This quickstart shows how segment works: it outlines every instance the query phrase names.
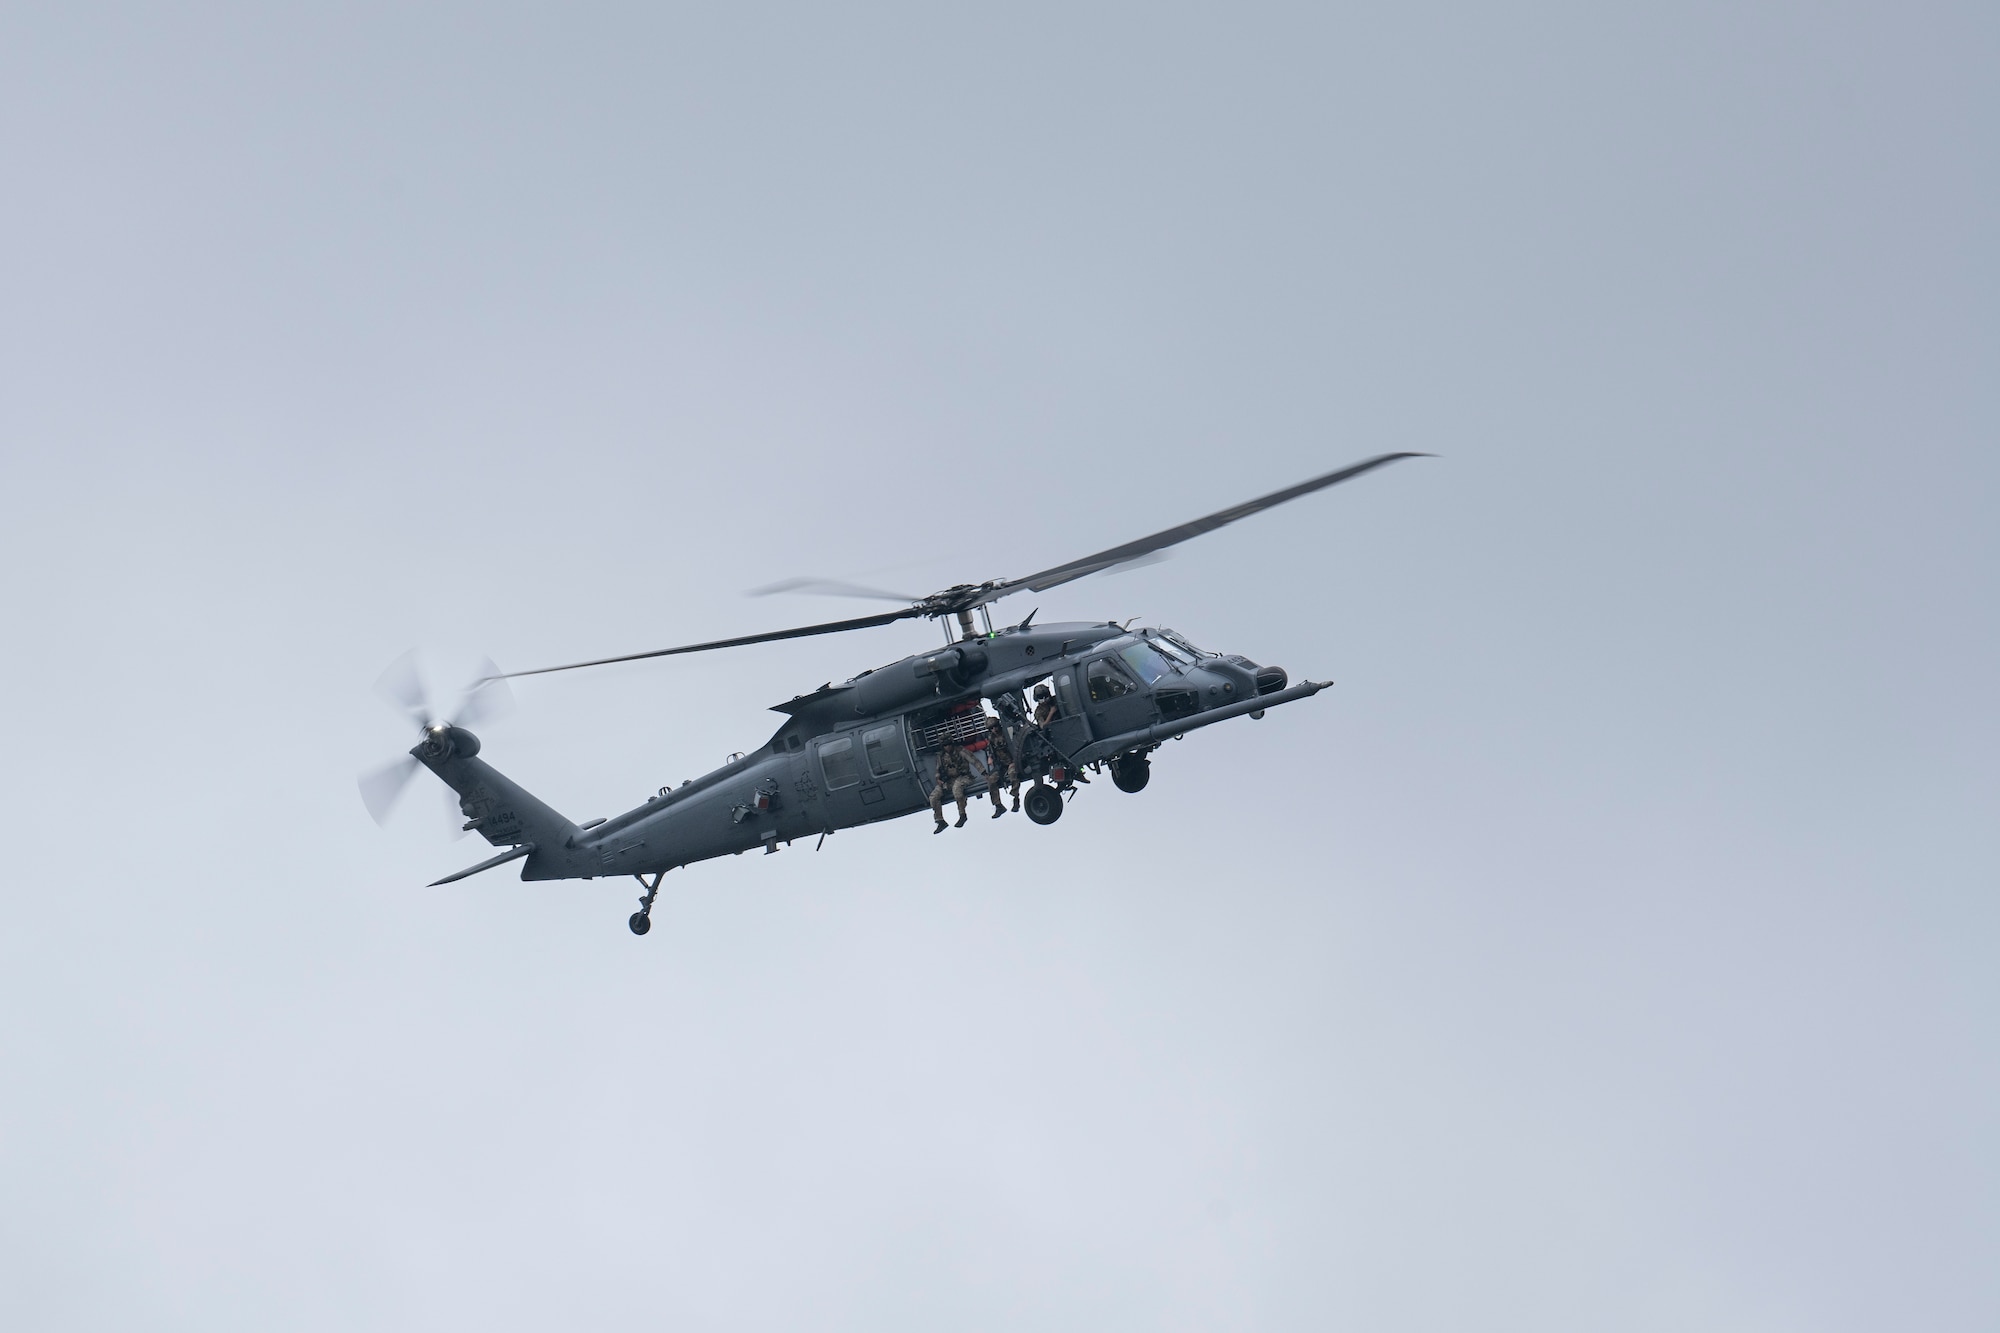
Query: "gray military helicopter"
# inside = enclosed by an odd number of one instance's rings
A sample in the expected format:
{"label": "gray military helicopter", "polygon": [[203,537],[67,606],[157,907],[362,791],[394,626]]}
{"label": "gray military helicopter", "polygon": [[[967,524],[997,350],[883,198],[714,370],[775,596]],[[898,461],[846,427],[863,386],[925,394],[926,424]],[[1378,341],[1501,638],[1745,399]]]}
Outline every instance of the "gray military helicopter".
{"label": "gray military helicopter", "polygon": [[[380,823],[421,764],[456,793],[465,824],[503,852],[433,883],[446,884],[521,859],[523,881],[634,876],[645,890],[628,927],[644,936],[663,876],[673,868],[761,847],[768,854],[801,839],[928,810],[940,752],[953,743],[975,753],[987,744],[987,702],[993,705],[1018,761],[1022,811],[1038,826],[1056,823],[1089,771],[1105,772],[1119,790],[1136,794],[1148,784],[1152,750],[1193,730],[1309,697],[1331,682],[1307,680],[1291,685],[1285,669],[1199,649],[1175,630],[1100,623],[1017,624],[995,631],[987,607],[1001,599],[1156,558],[1167,547],[1418,453],[1396,452],[1374,457],[1146,537],[1017,579],[959,585],[919,598],[823,580],[793,580],[764,589],[884,597],[907,604],[875,615],[524,671],[483,675],[449,720],[431,711],[409,658],[391,668],[376,688],[411,714],[422,734],[406,758],[360,779],[363,802]],[[941,622],[946,646],[832,683],[773,707],[787,719],[764,745],[615,817],[576,825],[485,762],[469,724],[492,712],[507,679],[870,628],[921,617]],[[1022,705],[1026,690],[1051,685],[1055,716],[1034,726]],[[999,779],[974,760],[974,793]]]}

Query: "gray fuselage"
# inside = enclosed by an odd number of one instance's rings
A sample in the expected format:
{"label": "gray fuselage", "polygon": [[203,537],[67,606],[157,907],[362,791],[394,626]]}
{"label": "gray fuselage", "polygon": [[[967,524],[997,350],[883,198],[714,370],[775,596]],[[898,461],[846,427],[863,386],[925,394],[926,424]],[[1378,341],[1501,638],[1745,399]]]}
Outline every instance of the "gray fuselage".
{"label": "gray fuselage", "polygon": [[[640,806],[586,828],[575,826],[479,758],[477,738],[455,729],[452,743],[421,745],[411,752],[457,791],[470,828],[525,857],[521,878],[535,880],[653,874],[697,862],[915,813],[926,808],[941,745],[954,739],[977,746],[987,718],[984,703],[996,703],[1022,762],[1020,780],[1070,782],[1078,767],[1124,755],[1142,755],[1173,735],[1318,691],[1313,681],[1288,689],[1282,670],[1195,649],[1171,630],[1126,630],[1113,623],[1069,623],[1010,628],[896,662],[775,706],[787,719],[763,746],[677,788],[663,788]],[[1052,687],[1058,716],[1031,741],[1022,694],[1043,681]],[[985,768],[975,763],[975,790],[985,787]]]}

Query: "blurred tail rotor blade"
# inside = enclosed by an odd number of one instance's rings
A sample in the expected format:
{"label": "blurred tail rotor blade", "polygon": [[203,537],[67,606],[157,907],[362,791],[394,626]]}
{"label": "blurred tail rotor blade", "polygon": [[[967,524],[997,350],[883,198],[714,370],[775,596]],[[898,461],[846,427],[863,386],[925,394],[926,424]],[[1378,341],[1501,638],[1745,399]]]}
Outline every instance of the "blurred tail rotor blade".
{"label": "blurred tail rotor blade", "polygon": [[467,689],[451,719],[454,724],[469,729],[504,716],[513,710],[514,700],[511,690],[496,664],[489,659],[481,659],[479,672]]}
{"label": "blurred tail rotor blade", "polygon": [[410,716],[420,727],[433,720],[427,691],[417,665],[416,651],[412,649],[391,663],[374,684],[375,693]]}
{"label": "blurred tail rotor blade", "polygon": [[384,823],[412,777],[420,766],[416,758],[406,756],[382,768],[364,773],[357,779],[360,795],[371,817],[380,825]]}

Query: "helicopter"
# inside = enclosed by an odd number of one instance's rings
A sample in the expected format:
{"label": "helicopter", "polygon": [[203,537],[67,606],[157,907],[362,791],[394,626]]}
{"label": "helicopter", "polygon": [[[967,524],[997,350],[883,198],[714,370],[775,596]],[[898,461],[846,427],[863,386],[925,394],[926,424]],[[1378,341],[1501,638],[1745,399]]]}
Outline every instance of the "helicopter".
{"label": "helicopter", "polygon": [[[422,733],[405,758],[359,779],[364,806],[380,824],[419,767],[429,769],[456,795],[464,826],[503,851],[432,884],[447,884],[520,860],[522,881],[634,877],[645,891],[627,924],[634,935],[646,935],[664,874],[700,861],[761,849],[767,856],[796,841],[933,809],[940,757],[954,745],[970,759],[969,791],[991,796],[998,819],[1003,771],[980,760],[996,725],[1014,759],[1018,808],[1036,825],[1054,825],[1094,770],[1128,794],[1147,787],[1153,751],[1191,731],[1314,696],[1332,682],[1291,679],[1283,668],[1201,649],[1176,630],[1106,621],[1035,624],[1035,613],[996,631],[988,607],[1016,593],[1047,590],[1093,574],[1161,559],[1165,548],[1420,453],[1394,452],[1379,455],[1136,540],[1016,579],[960,584],[919,598],[823,579],[793,579],[758,590],[887,598],[905,605],[873,615],[510,673],[488,666],[450,718],[435,713],[408,656],[385,672],[376,689],[417,721]],[[921,617],[942,625],[945,644],[774,705],[785,720],[763,745],[612,818],[575,824],[487,763],[470,725],[495,711],[510,679],[871,628]],[[1032,721],[1022,702],[1030,688],[1043,703]]]}

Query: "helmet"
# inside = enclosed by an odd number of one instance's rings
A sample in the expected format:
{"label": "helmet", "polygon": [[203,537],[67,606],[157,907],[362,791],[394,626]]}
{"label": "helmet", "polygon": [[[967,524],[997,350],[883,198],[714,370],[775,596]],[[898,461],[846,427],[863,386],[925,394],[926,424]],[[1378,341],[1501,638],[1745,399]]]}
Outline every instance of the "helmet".
{"label": "helmet", "polygon": [[1049,685],[1045,682],[1036,685],[1033,693],[1033,697],[1038,700],[1045,700],[1052,697],[1052,692]]}

